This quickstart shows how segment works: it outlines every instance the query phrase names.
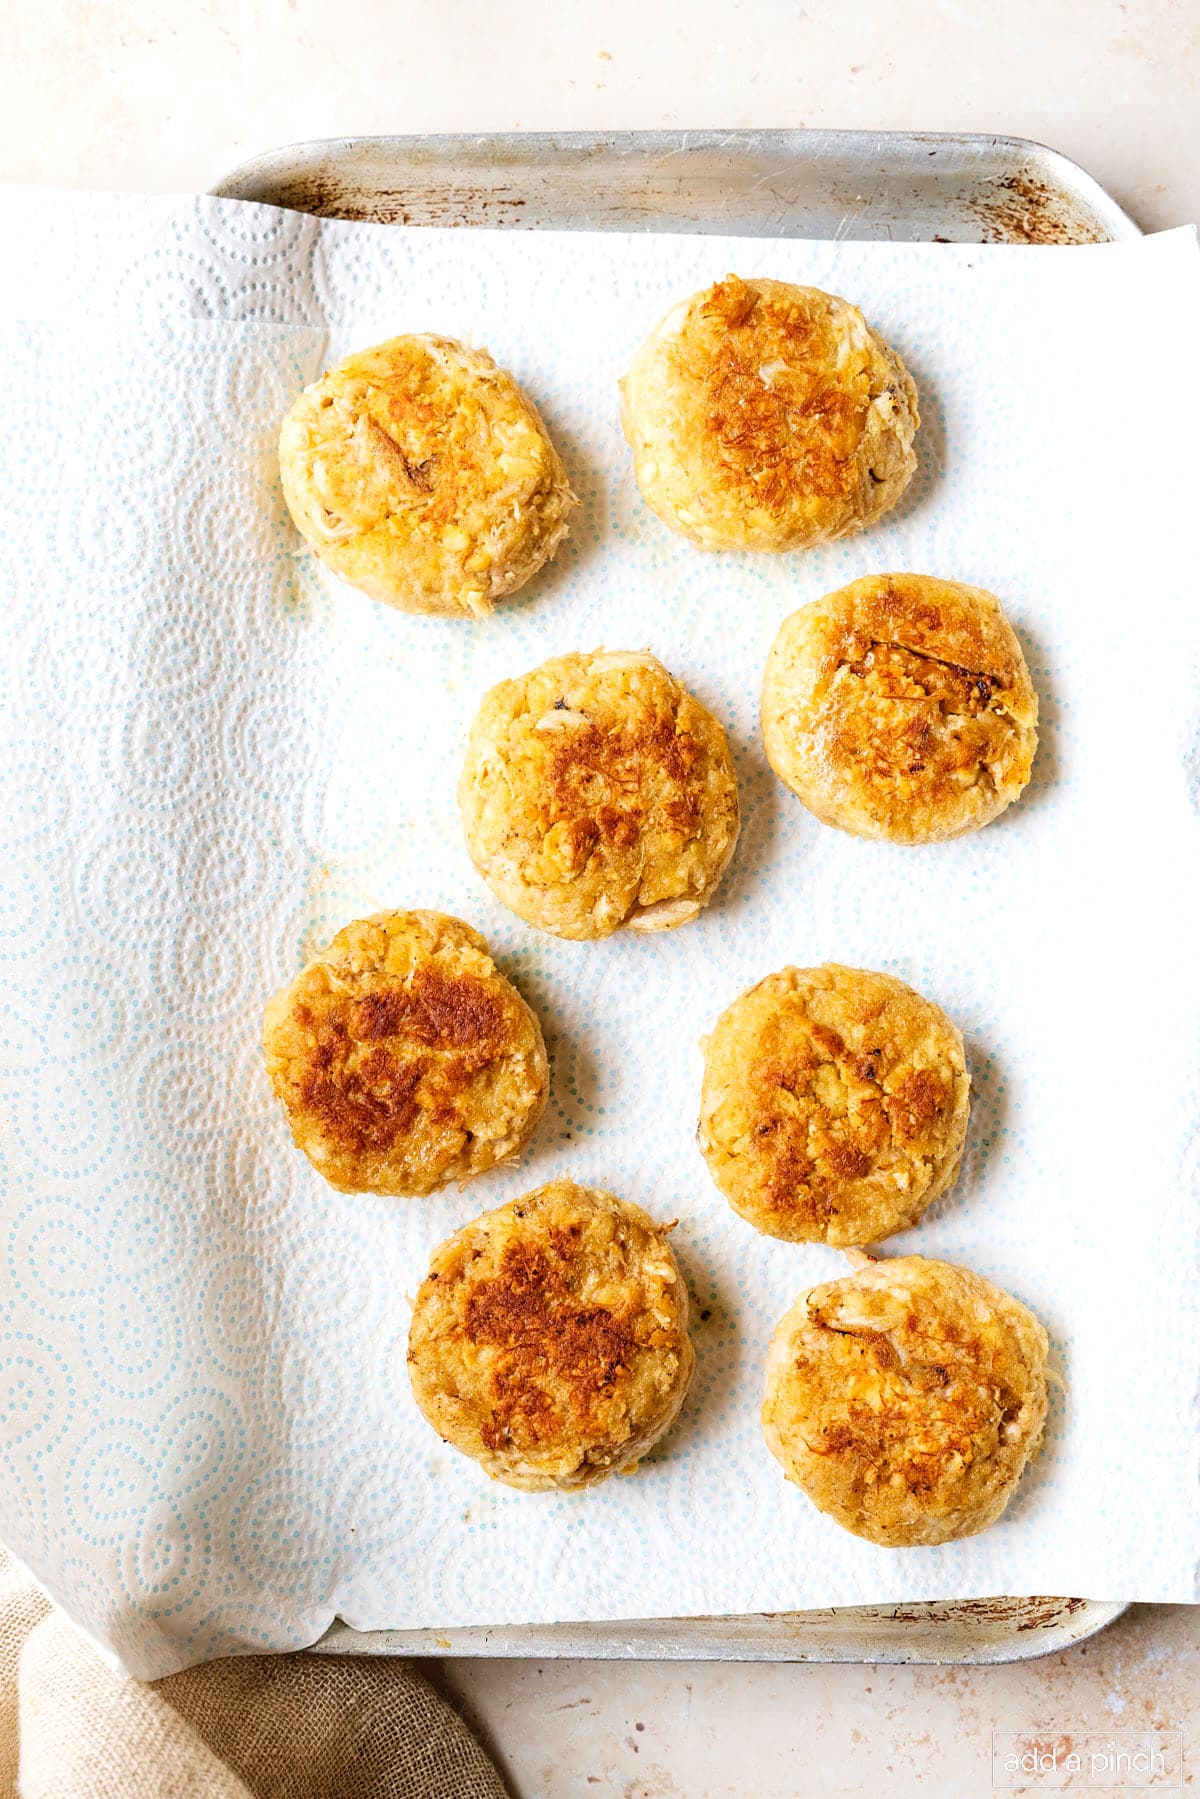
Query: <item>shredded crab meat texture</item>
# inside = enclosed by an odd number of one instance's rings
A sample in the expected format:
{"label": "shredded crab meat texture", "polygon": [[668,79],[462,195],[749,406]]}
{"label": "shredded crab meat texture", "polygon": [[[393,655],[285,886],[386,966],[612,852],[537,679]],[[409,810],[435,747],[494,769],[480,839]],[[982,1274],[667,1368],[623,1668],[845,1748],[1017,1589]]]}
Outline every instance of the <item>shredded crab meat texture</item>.
{"label": "shredded crab meat texture", "polygon": [[[349,522],[330,504],[329,479],[324,459],[314,453],[308,469],[309,477],[321,498],[323,518],[316,521],[326,542],[334,544],[367,534],[398,512],[421,509],[432,490],[436,455],[412,464],[392,437],[365,411],[354,411],[343,403],[339,408],[345,439],[367,470],[378,472],[381,465],[390,477],[386,510],[383,519],[365,525]],[[513,479],[490,495],[490,505],[499,526],[500,514],[507,512],[518,525],[526,502],[537,497],[528,494],[528,483]],[[486,436],[481,424],[476,436]],[[310,446],[315,450],[310,432]]]}
{"label": "shredded crab meat texture", "polygon": [[[908,1316],[909,1296],[899,1291],[889,1296],[894,1302],[890,1308],[881,1309],[878,1289],[869,1296],[861,1295],[862,1309],[856,1309],[855,1301],[860,1297],[852,1293],[839,1295],[835,1311],[825,1312],[809,1298],[808,1314],[815,1325],[841,1336],[886,1340],[893,1369],[901,1373],[922,1368],[926,1363],[907,1353],[899,1337]],[[1005,1418],[998,1433],[1009,1443],[1019,1440],[1022,1433],[1019,1419]],[[984,1408],[997,1397],[988,1385],[978,1381],[972,1384],[975,1397]],[[871,1266],[875,1260],[861,1251],[851,1250],[844,1252],[856,1270]],[[951,1374],[944,1386],[947,1394],[964,1383]],[[804,1439],[807,1448],[815,1455],[826,1454],[826,1450]]]}
{"label": "shredded crab meat texture", "polygon": [[[898,650],[912,657],[916,661],[943,668],[977,683],[986,683],[988,690],[986,697],[989,709],[1011,718],[1011,708],[1002,701],[995,703],[997,697],[1005,692],[1005,683],[1001,677],[983,669],[976,669],[933,654],[926,649],[905,642],[899,639],[883,639],[871,638],[868,643],[868,652],[876,650]],[[838,672],[852,666],[850,659],[844,659],[838,663]],[[916,702],[921,696],[892,695],[896,699],[911,698]]]}
{"label": "shredded crab meat texture", "polygon": [[[986,702],[980,714],[952,710],[943,699],[937,702],[942,716],[951,727],[987,713],[1013,724],[1017,723],[1011,706],[1004,697],[1006,691],[1003,679],[987,671],[937,657],[925,650],[896,639],[873,639],[869,640],[868,653],[877,650],[897,650],[913,657],[916,661],[943,668],[978,684],[987,684]],[[997,764],[982,757],[973,771],[959,771],[963,786],[971,786],[983,783],[995,789],[998,785]],[[923,704],[935,697],[928,694],[889,694],[888,698],[895,703]],[[855,672],[849,659],[838,663],[836,674],[848,670]],[[986,698],[981,687],[980,699]]]}

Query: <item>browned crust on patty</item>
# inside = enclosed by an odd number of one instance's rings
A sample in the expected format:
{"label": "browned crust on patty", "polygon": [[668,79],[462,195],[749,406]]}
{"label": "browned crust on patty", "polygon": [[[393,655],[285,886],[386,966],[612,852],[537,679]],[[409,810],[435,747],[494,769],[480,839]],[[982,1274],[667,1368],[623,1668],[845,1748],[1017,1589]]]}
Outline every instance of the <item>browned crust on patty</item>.
{"label": "browned crust on patty", "polygon": [[[637,1345],[627,1311],[578,1304],[569,1284],[570,1261],[582,1230],[576,1225],[553,1233],[549,1245],[512,1244],[505,1250],[497,1279],[481,1283],[471,1294],[465,1310],[465,1330],[472,1342],[499,1350],[491,1413],[480,1431],[486,1446],[494,1451],[510,1445],[520,1450],[537,1449],[550,1440],[565,1418],[573,1429],[593,1435],[600,1425],[600,1409],[619,1379],[627,1374]],[[557,1407],[537,1378],[544,1373],[559,1395]]]}
{"label": "browned crust on patty", "polygon": [[834,540],[870,522],[895,504],[917,464],[911,446],[918,422],[915,386],[901,361],[848,302],[814,288],[732,274],[673,309],[645,342],[622,384],[622,417],[643,495],[660,517],[707,548],[783,551]]}
{"label": "browned crust on patty", "polygon": [[459,793],[467,845],[475,865],[500,899],[528,922],[567,938],[604,937],[624,925],[635,930],[672,927],[695,916],[712,895],[735,847],[739,825],[737,786],[725,733],[718,721],[648,652],[602,652],[555,657],[524,676],[499,684],[486,695],[472,728]]}
{"label": "browned crust on patty", "polygon": [[762,715],[765,748],[776,773],[820,819],[855,834],[907,843],[939,841],[985,825],[1017,797],[1029,780],[1036,746],[1037,699],[1019,642],[995,597],[980,589],[917,574],[868,576],[803,607],[783,622],[770,654],[764,679]]}
{"label": "browned crust on patty", "polygon": [[687,1327],[687,1293],[665,1236],[637,1206],[560,1179],[477,1219],[438,1248],[416,1300],[409,1342],[410,1377],[418,1405],[445,1440],[480,1462],[493,1477],[525,1490],[589,1485],[636,1462],[672,1422],[681,1404],[694,1365]]}
{"label": "browned crust on patty", "polygon": [[766,1441],[787,1474],[818,1506],[854,1533],[886,1546],[934,1544],[981,1531],[1002,1513],[1025,1466],[1041,1445],[1047,1409],[1045,1330],[1024,1306],[974,1272],[917,1256],[880,1261],[802,1294],[780,1323],[771,1344],[762,1419]]}
{"label": "browned crust on patty", "polygon": [[[798,493],[838,499],[859,486],[853,459],[870,399],[864,382],[848,386],[836,378],[834,327],[828,313],[799,290],[750,284],[732,274],[713,286],[699,308],[702,319],[715,323],[717,331],[681,345],[677,352],[680,368],[702,388],[706,435],[701,441],[706,462],[715,478],[752,485],[758,502],[782,515]],[[777,358],[786,365],[768,387],[760,377],[761,366]]]}
{"label": "browned crust on patty", "polygon": [[951,1185],[958,1171],[969,1113],[969,1083],[961,1034],[936,1006],[890,975],[829,965],[811,970],[786,969],[755,984],[721,1015],[706,1045],[698,1140],[715,1182],[741,1216],[768,1234],[794,1241],[825,1241],[837,1246],[871,1243],[909,1226]]}
{"label": "browned crust on patty", "polygon": [[477,1174],[516,1155],[535,1127],[546,1100],[549,1071],[539,1023],[520,995],[496,969],[482,937],[460,921],[439,913],[392,912],[353,922],[269,1004],[263,1028],[268,1074],[287,1113],[295,1141],[328,1181],[341,1190],[416,1195]]}
{"label": "browned crust on patty", "polygon": [[575,503],[563,465],[531,400],[488,353],[433,334],[408,334],[350,355],[297,396],[282,425],[279,452],[284,496],[295,523],[316,554],[341,577],[377,599],[409,612],[479,617],[530,579],[559,546]]}

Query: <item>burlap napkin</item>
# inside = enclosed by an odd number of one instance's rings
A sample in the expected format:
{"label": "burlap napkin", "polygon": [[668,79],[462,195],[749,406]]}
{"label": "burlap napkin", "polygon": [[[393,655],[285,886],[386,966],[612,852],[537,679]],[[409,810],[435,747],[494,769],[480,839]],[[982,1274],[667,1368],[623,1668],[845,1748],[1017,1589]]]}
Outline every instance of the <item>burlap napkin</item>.
{"label": "burlap napkin", "polygon": [[0,1548],[0,1799],[212,1799],[495,1799],[506,1799],[496,1771],[462,1721],[409,1664],[400,1661],[295,1655],[245,1657],[213,1662],[151,1684],[139,1683],[109,1667]]}

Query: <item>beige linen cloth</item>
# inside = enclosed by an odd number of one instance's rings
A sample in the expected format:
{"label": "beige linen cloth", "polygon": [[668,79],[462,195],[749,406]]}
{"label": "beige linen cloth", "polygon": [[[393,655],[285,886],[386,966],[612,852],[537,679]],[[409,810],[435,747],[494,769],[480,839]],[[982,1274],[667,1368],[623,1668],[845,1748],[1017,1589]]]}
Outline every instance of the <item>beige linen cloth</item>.
{"label": "beige linen cloth", "polygon": [[496,1771],[460,1718],[409,1664],[395,1660],[294,1655],[250,1656],[209,1663],[151,1684],[139,1683],[109,1667],[0,1547],[0,1799],[261,1799],[506,1799]]}

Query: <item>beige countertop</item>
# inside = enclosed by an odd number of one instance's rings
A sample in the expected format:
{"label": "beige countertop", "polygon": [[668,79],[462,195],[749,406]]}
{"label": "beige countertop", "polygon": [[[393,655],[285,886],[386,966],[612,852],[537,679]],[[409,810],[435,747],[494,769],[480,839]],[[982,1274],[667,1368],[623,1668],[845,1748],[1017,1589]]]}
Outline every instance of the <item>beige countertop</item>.
{"label": "beige countertop", "polygon": [[[341,134],[415,131],[780,125],[984,130],[1036,137],[1080,161],[1148,229],[1200,219],[1200,7],[1195,0],[864,0],[853,10],[829,0],[602,0],[509,0],[505,7],[474,0],[93,0],[9,1],[3,19],[7,53],[0,81],[0,180],[148,190],[208,188],[244,156],[293,140]],[[1094,1641],[1050,1660],[992,1669],[471,1662],[443,1665],[441,1677],[479,1724],[520,1799],[611,1793],[627,1799],[796,1799],[859,1793],[966,1799],[991,1792],[991,1731],[1183,1729],[1186,1759],[1200,1721],[1200,1610],[1139,1606]]]}

